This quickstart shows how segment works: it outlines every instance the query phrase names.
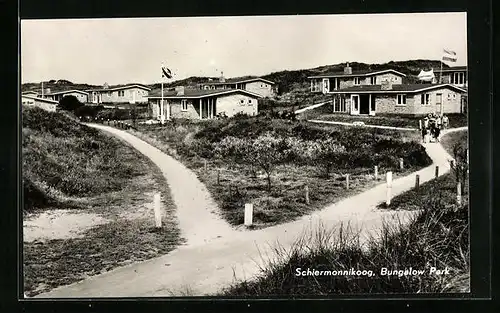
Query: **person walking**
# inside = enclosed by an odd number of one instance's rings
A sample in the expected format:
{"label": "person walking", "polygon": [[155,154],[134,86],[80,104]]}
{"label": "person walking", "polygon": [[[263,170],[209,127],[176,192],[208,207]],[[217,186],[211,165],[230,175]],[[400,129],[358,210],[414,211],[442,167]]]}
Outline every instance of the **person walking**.
{"label": "person walking", "polygon": [[439,140],[441,129],[438,127],[436,127],[435,132],[435,142],[440,142],[440,138]]}
{"label": "person walking", "polygon": [[444,129],[447,129],[449,126],[449,121],[447,116],[443,114],[443,125]]}

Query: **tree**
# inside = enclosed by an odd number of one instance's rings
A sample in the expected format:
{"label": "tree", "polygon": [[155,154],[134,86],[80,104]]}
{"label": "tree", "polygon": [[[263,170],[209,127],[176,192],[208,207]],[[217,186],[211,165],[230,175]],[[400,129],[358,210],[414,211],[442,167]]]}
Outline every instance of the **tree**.
{"label": "tree", "polygon": [[59,105],[58,105],[61,110],[64,110],[72,112],[84,105],[73,95],[69,95],[65,96],[60,100]]}
{"label": "tree", "polygon": [[277,165],[285,162],[289,151],[286,141],[275,134],[269,132],[254,139],[243,139],[231,136],[225,138],[215,146],[215,152],[225,159],[228,159],[237,164],[250,165],[260,168],[265,172],[269,192],[272,187],[272,182],[271,177]]}

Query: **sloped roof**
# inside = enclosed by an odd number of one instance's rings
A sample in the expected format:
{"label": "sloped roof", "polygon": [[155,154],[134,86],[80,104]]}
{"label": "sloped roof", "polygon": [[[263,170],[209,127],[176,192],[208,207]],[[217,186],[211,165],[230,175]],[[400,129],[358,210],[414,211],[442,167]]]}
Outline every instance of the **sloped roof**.
{"label": "sloped roof", "polygon": [[[442,71],[443,73],[448,72],[465,71],[467,71],[467,66],[453,66],[455,67],[443,68]],[[434,68],[434,72],[441,72],[441,69],[439,68]]]}
{"label": "sloped roof", "polygon": [[128,89],[136,87],[139,88],[150,91],[152,89],[142,84],[128,84],[126,85],[120,85],[112,87],[111,86],[108,88],[104,88],[90,89],[86,90],[87,92],[100,91],[105,91],[103,92],[111,91],[115,91],[124,89]]}
{"label": "sloped roof", "polygon": [[243,83],[257,81],[262,81],[271,84],[275,84],[275,83],[269,80],[264,79],[259,77],[254,77],[256,78],[234,78],[226,79],[225,82],[215,81],[210,81],[202,84],[205,85],[221,85],[228,84]]}
{"label": "sloped roof", "polygon": [[368,85],[354,86],[339,90],[333,91],[331,93],[396,93],[400,92],[407,93],[415,93],[429,90],[436,89],[446,88],[453,89],[460,92],[467,92],[466,90],[450,84],[393,84],[392,89],[388,90],[382,90],[382,85]]}
{"label": "sloped roof", "polygon": [[308,77],[309,79],[314,78],[319,78],[340,77],[350,77],[365,76],[369,76],[391,72],[397,75],[401,76],[406,77],[406,74],[397,71],[392,69],[386,69],[384,70],[362,70],[352,71],[352,74],[346,74],[343,72],[333,72],[316,75]]}
{"label": "sloped roof", "polygon": [[[228,94],[235,93],[242,93],[250,95],[256,97],[261,98],[262,96],[258,94],[248,91],[239,89],[207,90],[187,88],[184,91],[184,95],[177,95],[177,91],[173,90],[166,91],[165,90],[163,94],[164,98],[179,98],[177,99],[186,98],[201,98],[211,96]],[[161,90],[155,90],[149,93],[148,98],[161,98]]]}
{"label": "sloped roof", "polygon": [[81,93],[87,95],[88,95],[88,92],[83,91],[74,89],[70,90],[65,90],[54,92],[47,93],[44,95],[54,95],[70,93],[74,92]]}
{"label": "sloped roof", "polygon": [[22,95],[22,98],[25,98],[38,101],[45,102],[53,104],[57,104],[60,102],[44,98],[31,96],[26,95]]}

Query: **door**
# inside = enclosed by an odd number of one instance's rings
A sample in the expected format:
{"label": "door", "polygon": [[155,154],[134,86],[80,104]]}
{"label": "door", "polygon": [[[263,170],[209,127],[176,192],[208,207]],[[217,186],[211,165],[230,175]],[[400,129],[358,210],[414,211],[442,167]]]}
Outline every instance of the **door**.
{"label": "door", "polygon": [[321,91],[325,94],[329,92],[329,80],[328,78],[324,78],[323,81],[323,91]]}
{"label": "door", "polygon": [[439,114],[445,113],[443,111],[443,102],[442,95],[441,93],[437,93],[436,96],[436,103],[435,112]]}
{"label": "door", "polygon": [[370,106],[369,99],[369,95],[365,94],[359,96],[359,105],[360,106],[359,113],[364,115],[368,115],[370,112]]}
{"label": "door", "polygon": [[359,95],[351,95],[351,114],[354,115],[359,115]]}

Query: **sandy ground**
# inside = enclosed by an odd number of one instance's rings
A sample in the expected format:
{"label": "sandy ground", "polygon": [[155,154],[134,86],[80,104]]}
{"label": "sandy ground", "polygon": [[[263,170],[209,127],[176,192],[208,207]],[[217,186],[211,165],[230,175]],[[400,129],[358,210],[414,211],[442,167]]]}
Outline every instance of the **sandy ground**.
{"label": "sandy ground", "polygon": [[40,213],[30,214],[24,217],[23,226],[23,242],[44,241],[54,239],[67,239],[81,237],[86,230],[94,226],[107,223],[108,220],[96,214],[81,212],[73,210],[54,210]]}
{"label": "sandy ground", "polygon": [[[150,145],[123,131],[99,125],[97,127],[110,132],[126,140],[143,153],[152,159],[162,170],[172,190],[172,195],[177,206],[181,229],[190,244],[181,247],[164,256],[138,263],[125,266],[71,285],[59,287],[48,293],[37,295],[42,298],[172,296],[185,294],[187,288],[191,295],[204,295],[216,293],[236,280],[252,278],[259,274],[259,266],[265,263],[265,259],[272,256],[272,249],[277,243],[285,249],[289,249],[298,238],[308,233],[312,233],[321,225],[331,228],[347,223],[359,230],[363,239],[373,234],[381,227],[383,220],[403,219],[408,216],[408,212],[400,212],[377,210],[376,206],[386,199],[386,185],[382,184],[352,197],[328,206],[321,210],[295,221],[252,232],[236,231],[232,229],[215,214],[216,206],[204,186],[196,179],[195,175],[181,164]],[[439,176],[448,173],[450,156],[438,143],[429,143],[424,145],[434,164],[428,167],[393,181],[392,194],[395,196],[413,188],[416,174],[420,175],[421,184],[435,178],[435,165],[440,167]],[[444,131],[443,135],[449,132],[466,129],[464,128]]]}

